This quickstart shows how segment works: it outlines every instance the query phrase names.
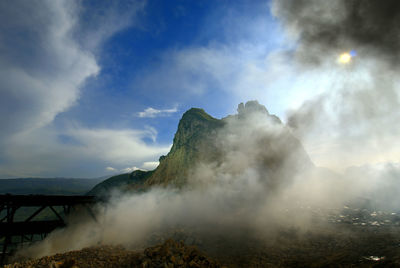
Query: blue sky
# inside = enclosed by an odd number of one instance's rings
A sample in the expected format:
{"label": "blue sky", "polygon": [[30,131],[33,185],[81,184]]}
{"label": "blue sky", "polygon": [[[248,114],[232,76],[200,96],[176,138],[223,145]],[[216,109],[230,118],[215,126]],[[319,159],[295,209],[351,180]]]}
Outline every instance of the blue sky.
{"label": "blue sky", "polygon": [[[94,177],[129,171],[135,168],[152,169],[160,156],[168,152],[182,112],[192,107],[201,107],[213,116],[219,118],[235,113],[238,103],[255,99],[286,121],[287,114],[332,89],[332,80],[340,80],[349,70],[337,66],[336,55],[329,50],[323,58],[332,64],[300,73],[295,68],[294,54],[298,48],[296,31],[281,22],[279,10],[274,12],[273,4],[268,1],[165,1],[159,0],[137,1],[15,1],[11,4],[0,3],[0,68],[0,122],[2,129],[0,136],[0,178],[36,176],[81,177]],[[321,139],[316,143],[304,142],[311,153],[320,156],[329,150],[320,148],[320,144],[337,144],[339,134],[332,140]],[[394,152],[386,161],[398,157]]]}
{"label": "blue sky", "polygon": [[[209,73],[214,68],[219,70],[223,65],[243,61],[230,58],[243,42],[243,46],[261,46],[256,55],[239,55],[255,60],[277,46],[280,38],[276,32],[276,23],[269,13],[268,2],[255,0],[251,6],[244,1],[134,1],[111,2],[106,1],[56,2],[42,1],[27,3],[22,1],[2,10],[12,19],[9,29],[2,29],[9,42],[4,50],[18,55],[18,68],[27,73],[38,68],[38,74],[31,74],[33,80],[49,79],[48,88],[31,89],[38,99],[32,99],[29,92],[21,92],[26,100],[15,100],[9,97],[13,107],[3,111],[3,116],[14,114],[13,122],[7,122],[10,133],[2,140],[11,139],[16,140],[11,155],[4,154],[1,172],[3,177],[26,176],[98,176],[128,168],[147,166],[145,162],[156,162],[160,155],[167,153],[182,113],[192,107],[201,107],[214,116],[221,117],[234,112],[238,102],[246,100],[222,88],[216,74]],[[54,29],[39,29],[43,23],[54,23]],[[91,149],[84,150],[88,146],[96,146],[96,142],[105,143],[103,148]],[[214,63],[212,57],[220,51],[226,54]],[[33,9],[32,14],[26,18],[20,13],[24,10]],[[256,40],[260,30],[266,33],[262,40]],[[143,112],[150,107],[156,113],[147,115]],[[262,23],[259,29],[250,29],[252,24]],[[96,154],[106,155],[113,151],[114,157],[100,157]],[[15,123],[23,116],[28,122]],[[55,107],[50,112],[46,102]],[[18,28],[18,32],[11,33],[11,28]],[[229,65],[226,72],[235,72]],[[43,36],[35,37],[37,32],[42,32]],[[53,51],[47,51],[47,46],[52,46]],[[73,89],[63,83],[72,83]],[[42,139],[43,132],[50,137]],[[52,43],[51,38],[61,38]],[[87,156],[77,157],[81,152]],[[190,60],[202,62],[192,64]],[[28,155],[21,153],[29,150]],[[56,91],[52,97],[50,91]],[[53,59],[55,54],[60,59]],[[203,67],[211,70],[202,71]]]}

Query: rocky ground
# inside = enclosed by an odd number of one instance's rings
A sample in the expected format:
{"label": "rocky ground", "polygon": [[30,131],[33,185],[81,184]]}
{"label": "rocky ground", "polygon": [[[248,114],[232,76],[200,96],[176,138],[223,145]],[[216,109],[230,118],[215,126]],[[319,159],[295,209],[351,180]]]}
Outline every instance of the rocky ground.
{"label": "rocky ground", "polygon": [[85,268],[94,267],[98,268],[105,267],[109,268],[140,267],[146,268],[157,267],[169,268],[170,267],[221,267],[219,263],[209,258],[203,253],[193,246],[187,246],[182,242],[177,242],[169,239],[162,244],[148,248],[143,251],[130,251],[118,246],[106,246],[86,248],[78,251],[73,251],[61,254],[57,254],[53,256],[49,256],[38,259],[19,262],[3,266],[6,268],[60,268]]}

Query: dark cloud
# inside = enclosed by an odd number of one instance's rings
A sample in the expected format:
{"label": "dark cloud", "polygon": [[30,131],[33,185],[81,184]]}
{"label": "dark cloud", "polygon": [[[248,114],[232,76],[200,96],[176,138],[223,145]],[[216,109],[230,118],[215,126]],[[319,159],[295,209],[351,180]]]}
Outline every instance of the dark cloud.
{"label": "dark cloud", "polygon": [[338,0],[326,1],[304,0],[281,0],[273,2],[273,12],[282,22],[284,26],[289,28],[297,36],[299,46],[297,51],[297,55],[302,62],[311,63],[320,63],[322,57],[331,52],[336,53],[351,50],[353,49],[362,53],[366,53],[381,57],[393,64],[397,64],[399,58],[400,46],[400,29],[398,26],[400,19],[400,2],[396,0]]}
{"label": "dark cloud", "polygon": [[[379,161],[398,161],[396,150],[396,134],[400,129],[397,123],[400,118],[398,108],[400,104],[398,72],[400,68],[400,29],[398,25],[400,18],[400,2],[393,0],[384,1],[372,0],[337,0],[329,1],[307,0],[274,0],[271,7],[273,13],[281,23],[285,31],[295,42],[288,61],[288,70],[295,68],[297,83],[292,86],[296,89],[315,92],[296,108],[288,111],[288,124],[293,128],[304,143],[318,149],[319,155],[324,154],[327,160],[317,163],[337,168],[353,164],[372,163]],[[339,55],[353,50],[357,53],[348,64],[339,64]]]}

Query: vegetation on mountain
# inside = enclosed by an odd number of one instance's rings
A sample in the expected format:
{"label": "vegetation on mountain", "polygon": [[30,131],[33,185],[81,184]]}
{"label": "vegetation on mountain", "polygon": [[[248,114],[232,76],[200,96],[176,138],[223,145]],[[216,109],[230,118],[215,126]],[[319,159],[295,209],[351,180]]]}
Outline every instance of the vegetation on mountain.
{"label": "vegetation on mountain", "polygon": [[218,156],[214,142],[217,134],[217,130],[224,126],[224,122],[210,116],[202,109],[192,108],[183,114],[182,118],[179,123],[178,128],[173,141],[173,145],[166,157],[161,158],[160,164],[154,172],[144,184],[148,186],[155,185],[160,185],[164,186],[169,185],[180,187],[184,185],[189,174],[190,168],[200,161],[208,162],[215,160]]}
{"label": "vegetation on mountain", "polygon": [[106,180],[95,186],[92,190],[88,192],[88,195],[106,195],[114,189],[123,190],[139,190],[144,189],[152,185],[173,185],[178,187],[183,186],[187,178],[190,167],[195,165],[196,161],[202,160],[206,161],[207,159],[211,160],[217,157],[209,153],[214,151],[212,139],[216,136],[217,130],[223,126],[224,122],[210,116],[203,109],[193,108],[183,114],[182,118],[179,123],[177,131],[175,135],[172,148],[168,154],[159,158],[160,164],[154,171],[149,171],[137,170],[130,173],[122,174],[114,176]]}
{"label": "vegetation on mountain", "polygon": [[108,195],[112,190],[117,189],[123,192],[129,186],[134,187],[132,186],[137,186],[137,188],[140,188],[148,177],[152,175],[153,171],[136,170],[131,173],[126,173],[110,177],[110,178],[98,184],[86,194],[88,195]]}

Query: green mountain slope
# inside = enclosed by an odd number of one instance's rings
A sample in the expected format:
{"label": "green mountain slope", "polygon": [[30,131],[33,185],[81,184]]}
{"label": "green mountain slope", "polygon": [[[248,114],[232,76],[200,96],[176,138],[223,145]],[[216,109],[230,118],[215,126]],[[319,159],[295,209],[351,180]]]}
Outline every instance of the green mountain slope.
{"label": "green mountain slope", "polygon": [[159,160],[161,162],[155,171],[147,171],[137,170],[131,173],[117,175],[110,178],[95,186],[92,190],[87,193],[90,195],[106,195],[114,189],[124,190],[138,190],[145,189],[153,185],[160,185],[165,186],[171,184],[178,187],[184,185],[186,179],[191,166],[193,166],[197,161],[216,158],[207,153],[212,151],[212,138],[215,137],[217,130],[225,124],[222,121],[209,116],[203,109],[193,108],[183,114],[178,126],[178,129],[175,135],[173,145],[167,156],[161,156]]}
{"label": "green mountain slope", "polygon": [[216,160],[219,156],[213,142],[216,138],[217,130],[224,126],[224,121],[213,118],[202,109],[192,108],[183,114],[182,118],[179,123],[178,128],[173,141],[173,145],[167,156],[160,158],[160,164],[154,172],[145,183],[147,186],[156,185],[173,185],[179,187],[184,185],[191,167],[200,161],[208,162]]}
{"label": "green mountain slope", "polygon": [[127,190],[126,187],[128,186],[132,187],[136,186],[136,190],[142,188],[144,182],[148,177],[152,175],[153,171],[148,171],[136,170],[131,173],[127,173],[114,176],[98,184],[86,194],[88,195],[107,195],[113,190],[117,189],[122,191]]}
{"label": "green mountain slope", "polygon": [[[104,194],[115,188],[126,190],[133,190],[144,189],[154,186],[172,186],[180,188],[185,185],[192,169],[199,163],[212,163],[216,166],[220,165],[232,151],[226,151],[220,140],[224,140],[226,136],[239,134],[245,138],[254,139],[259,143],[257,156],[254,161],[254,166],[266,169],[272,174],[277,171],[276,176],[284,176],[280,173],[283,165],[290,165],[291,172],[295,172],[300,163],[307,166],[314,166],[300,143],[282,124],[279,118],[268,113],[267,109],[256,101],[250,101],[245,104],[241,103],[238,107],[238,114],[219,119],[214,118],[206,113],[203,109],[193,108],[184,113],[179,123],[170,152],[165,156],[161,156],[159,166],[153,171],[135,171],[130,174],[123,174],[112,177],[98,185],[88,193],[93,194]],[[269,121],[272,127],[279,125],[279,129],[283,130],[277,135],[258,135],[257,131],[250,132],[248,137],[243,134],[249,126],[254,124],[252,115],[257,115],[256,119]],[[293,157],[294,151],[297,156]]]}

